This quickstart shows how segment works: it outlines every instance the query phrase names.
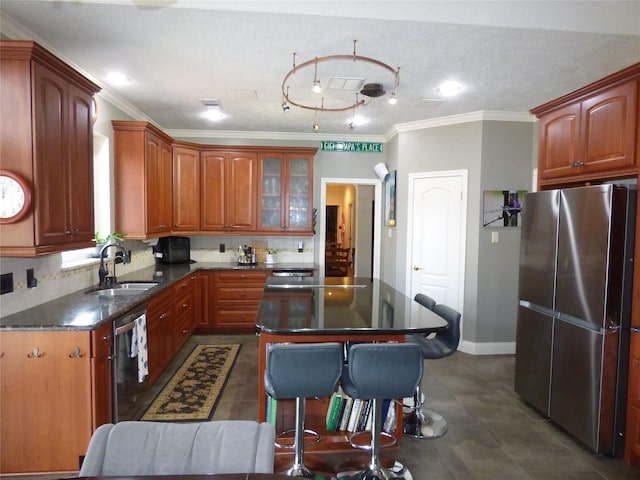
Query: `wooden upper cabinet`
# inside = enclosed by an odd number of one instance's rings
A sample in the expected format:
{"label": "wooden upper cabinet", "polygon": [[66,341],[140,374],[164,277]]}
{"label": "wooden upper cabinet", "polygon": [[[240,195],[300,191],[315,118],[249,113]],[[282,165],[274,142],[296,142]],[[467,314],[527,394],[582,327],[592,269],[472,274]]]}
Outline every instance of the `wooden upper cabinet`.
{"label": "wooden upper cabinet", "polygon": [[539,118],[539,185],[551,185],[574,182],[597,181],[636,175],[638,171],[637,149],[640,141],[638,96],[640,63],[577,91],[532,110]]}
{"label": "wooden upper cabinet", "polygon": [[33,201],[30,212],[18,222],[2,225],[0,232],[0,254],[10,256],[31,256],[65,250],[92,246],[94,229],[93,190],[93,142],[92,97],[100,88],[73,70],[33,41],[0,41],[0,105],[1,111],[0,134],[0,149],[2,153],[2,168],[19,175],[31,186]]}
{"label": "wooden upper cabinet", "polygon": [[258,201],[257,205],[258,231],[309,233],[313,232],[312,216],[313,157],[316,149],[306,149],[298,152],[271,151],[259,153],[258,181]]}
{"label": "wooden upper cabinet", "polygon": [[203,150],[201,154],[201,230],[206,231],[228,231],[251,232],[256,230],[257,166],[257,154],[251,151],[243,152],[235,152],[212,150]]}
{"label": "wooden upper cabinet", "polygon": [[156,237],[172,232],[172,190],[173,176],[171,138],[149,123],[134,121],[112,121],[114,132],[116,230],[125,234],[131,239],[143,239]]}
{"label": "wooden upper cabinet", "polygon": [[269,148],[253,146],[226,147],[195,144],[173,140],[154,126],[146,122],[128,121],[113,121],[114,135],[116,230],[125,234],[131,239],[146,239],[170,234],[195,235],[213,232],[232,234],[304,234],[313,234],[312,217],[313,157],[317,148]]}
{"label": "wooden upper cabinet", "polygon": [[173,144],[173,231],[178,232],[196,232],[200,230],[200,153],[199,148]]}
{"label": "wooden upper cabinet", "polygon": [[600,173],[616,169],[636,169],[636,155],[635,148],[638,126],[638,78],[612,88],[582,102],[582,137],[584,141],[584,150],[582,154],[585,170],[591,173]]}

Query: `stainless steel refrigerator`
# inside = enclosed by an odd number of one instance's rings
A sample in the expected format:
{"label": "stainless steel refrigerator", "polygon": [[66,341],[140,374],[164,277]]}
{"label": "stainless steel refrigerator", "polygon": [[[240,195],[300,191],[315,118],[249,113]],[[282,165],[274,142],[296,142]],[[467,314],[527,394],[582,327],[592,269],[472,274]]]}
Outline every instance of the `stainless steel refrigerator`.
{"label": "stainless steel refrigerator", "polygon": [[525,195],[523,204],[519,283],[519,302],[516,347],[515,391],[525,400],[595,452],[616,456],[623,452],[625,420],[632,291],[633,255],[637,191],[634,186],[599,185],[533,193]]}

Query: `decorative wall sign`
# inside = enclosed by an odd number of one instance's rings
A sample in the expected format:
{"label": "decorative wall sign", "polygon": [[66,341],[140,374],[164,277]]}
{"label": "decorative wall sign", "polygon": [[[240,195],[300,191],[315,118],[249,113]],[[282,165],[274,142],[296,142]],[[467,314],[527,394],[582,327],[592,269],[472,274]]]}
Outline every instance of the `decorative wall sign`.
{"label": "decorative wall sign", "polygon": [[320,151],[347,152],[382,153],[382,143],[360,142],[330,141],[322,141],[320,145]]}
{"label": "decorative wall sign", "polygon": [[521,211],[525,190],[515,191],[501,190],[484,191],[483,227],[517,227],[519,224],[519,215]]}
{"label": "decorative wall sign", "polygon": [[396,205],[396,179],[397,171],[394,170],[385,176],[384,185],[384,210],[385,226],[391,227],[395,226],[396,214],[395,203]]}

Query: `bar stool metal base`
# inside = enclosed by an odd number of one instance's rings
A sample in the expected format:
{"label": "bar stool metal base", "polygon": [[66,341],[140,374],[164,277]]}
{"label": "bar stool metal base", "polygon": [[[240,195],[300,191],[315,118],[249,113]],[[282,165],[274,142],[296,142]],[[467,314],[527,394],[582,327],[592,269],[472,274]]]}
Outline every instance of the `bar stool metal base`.
{"label": "bar stool metal base", "polygon": [[346,471],[338,473],[337,478],[343,480],[414,480],[410,472],[403,464],[398,461],[396,461],[389,469],[378,465],[370,465],[365,470],[355,471]]}
{"label": "bar stool metal base", "polygon": [[[286,443],[284,444],[279,442],[280,439],[287,438],[287,435],[295,434],[297,430],[293,429],[288,429],[276,435],[275,447],[285,449],[295,449],[295,438],[291,438],[291,444]],[[321,436],[318,432],[309,429],[305,429],[302,435],[308,435],[314,437],[313,440],[307,441],[303,444],[305,447],[319,443],[321,440]]]}
{"label": "bar stool metal base", "polygon": [[417,410],[405,415],[403,422],[403,433],[407,436],[420,439],[431,439],[443,436],[448,431],[448,425],[446,419],[433,410],[425,408],[421,408]]}

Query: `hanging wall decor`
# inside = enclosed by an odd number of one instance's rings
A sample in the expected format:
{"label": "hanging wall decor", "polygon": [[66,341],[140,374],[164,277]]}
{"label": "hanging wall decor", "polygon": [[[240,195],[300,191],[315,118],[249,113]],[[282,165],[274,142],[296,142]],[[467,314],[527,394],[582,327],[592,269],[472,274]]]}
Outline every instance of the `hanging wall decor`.
{"label": "hanging wall decor", "polygon": [[483,217],[483,227],[518,227],[519,221],[524,195],[527,192],[523,190],[516,191],[502,190],[484,190]]}
{"label": "hanging wall decor", "polygon": [[396,201],[396,176],[397,172],[395,170],[386,175],[384,182],[384,208],[385,226],[394,227],[396,224],[396,211],[395,207]]}

